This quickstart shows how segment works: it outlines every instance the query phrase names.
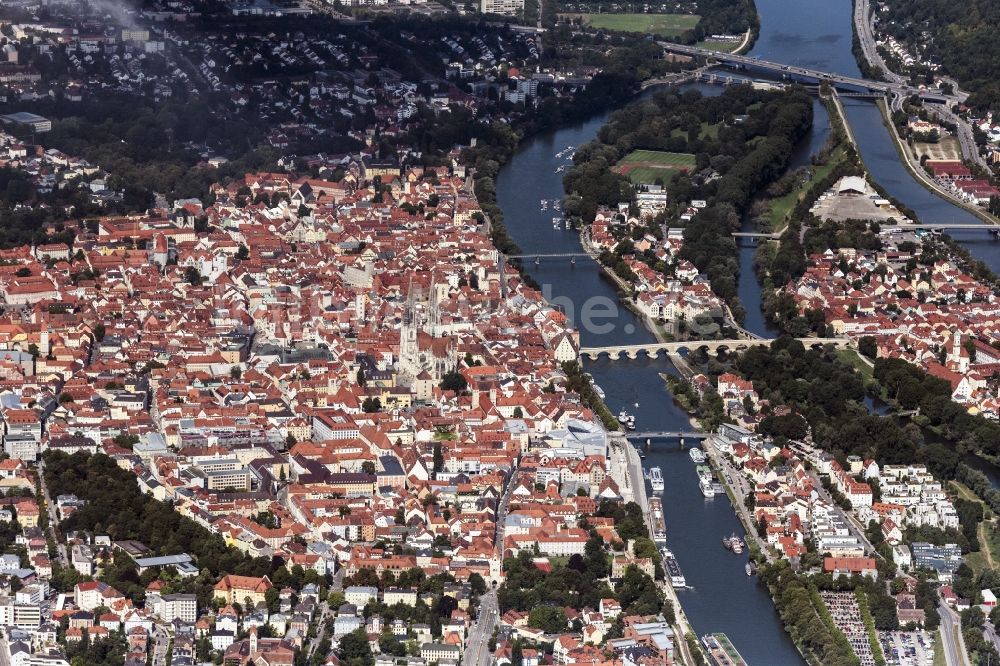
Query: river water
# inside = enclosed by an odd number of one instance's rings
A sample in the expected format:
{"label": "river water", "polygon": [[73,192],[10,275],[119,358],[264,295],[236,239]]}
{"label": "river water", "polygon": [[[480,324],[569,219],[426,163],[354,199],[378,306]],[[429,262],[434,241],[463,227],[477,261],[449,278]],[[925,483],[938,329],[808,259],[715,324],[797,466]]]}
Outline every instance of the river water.
{"label": "river water", "polygon": [[[679,592],[680,602],[698,634],[723,630],[751,665],[779,666],[804,663],[785,632],[766,590],[744,572],[745,559],[722,548],[721,539],[733,532],[742,533],[741,526],[725,496],[706,500],[699,491],[693,464],[675,439],[656,440],[644,463],[662,468],[665,484],[663,499],[669,546],[674,551],[690,588]],[[540,200],[557,201],[563,197],[562,174],[556,170],[569,162],[556,153],[592,140],[607,119],[608,113],[527,141],[497,177],[497,194],[510,233],[527,254],[580,252],[577,233],[552,227],[552,205],[543,210]],[[751,53],[763,59],[854,75],[859,73],[851,49],[851,0],[756,0],[761,19],[761,34]],[[617,301],[616,287],[589,258],[578,258],[574,266],[564,259],[543,259],[540,263],[526,262],[527,271],[540,283],[547,298],[563,309],[580,332],[582,346],[648,342],[654,339],[632,312],[618,306],[615,318],[587,321],[586,313],[600,313]],[[635,414],[639,431],[688,431],[688,416],[673,402],[659,374],[674,371],[666,359],[585,361],[585,367],[607,394],[606,402],[614,413],[623,408]],[[973,221],[977,218],[929,193],[914,180],[900,162],[877,108],[872,102],[845,100],[846,111],[864,160],[873,178],[925,220]],[[760,289],[752,268],[754,246],[740,248],[739,295],[747,312],[746,328],[762,335],[771,334],[760,311]],[[817,102],[814,129],[797,149],[792,166],[803,166],[825,141],[830,131],[826,109]],[[956,235],[974,254],[996,269],[1000,267],[1000,244],[990,242],[987,232],[971,231]],[[718,89],[697,85],[708,95]]]}

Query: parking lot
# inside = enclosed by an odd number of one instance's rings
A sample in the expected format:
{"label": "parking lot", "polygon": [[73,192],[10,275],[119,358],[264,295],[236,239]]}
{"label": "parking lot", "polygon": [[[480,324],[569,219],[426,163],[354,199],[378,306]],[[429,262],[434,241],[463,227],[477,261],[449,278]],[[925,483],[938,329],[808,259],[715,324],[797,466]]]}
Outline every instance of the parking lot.
{"label": "parking lot", "polygon": [[860,617],[860,611],[857,601],[853,592],[838,592],[822,591],[821,596],[829,611],[837,628],[845,635],[859,659],[862,666],[874,666],[875,660],[864,624]]}
{"label": "parking lot", "polygon": [[839,222],[851,219],[860,220],[870,220],[885,222],[891,219],[901,223],[906,219],[904,215],[888,202],[884,202],[870,184],[865,183],[864,192],[838,192],[838,183],[822,194],[812,207],[811,212],[822,220],[829,220]]}
{"label": "parking lot", "polygon": [[926,631],[912,632],[894,631],[896,632],[880,632],[879,636],[886,662],[888,666],[931,666],[933,662],[933,636]]}

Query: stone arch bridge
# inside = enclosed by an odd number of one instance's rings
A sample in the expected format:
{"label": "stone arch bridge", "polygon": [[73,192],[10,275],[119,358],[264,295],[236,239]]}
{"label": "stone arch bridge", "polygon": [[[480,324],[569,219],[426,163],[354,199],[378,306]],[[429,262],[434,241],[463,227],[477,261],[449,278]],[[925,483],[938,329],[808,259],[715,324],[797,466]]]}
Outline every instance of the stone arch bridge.
{"label": "stone arch bridge", "polygon": [[[601,355],[606,355],[612,360],[619,360],[623,354],[629,359],[637,359],[640,354],[645,354],[654,359],[661,351],[670,354],[678,353],[683,350],[693,351],[704,348],[709,353],[717,353],[721,351],[739,352],[754,347],[771,345],[773,339],[760,338],[753,339],[699,340],[661,343],[657,342],[632,345],[616,345],[597,347],[582,347],[579,352],[580,356],[596,361]],[[847,338],[836,338],[796,338],[807,347],[831,345],[837,348],[849,348],[852,342]]]}

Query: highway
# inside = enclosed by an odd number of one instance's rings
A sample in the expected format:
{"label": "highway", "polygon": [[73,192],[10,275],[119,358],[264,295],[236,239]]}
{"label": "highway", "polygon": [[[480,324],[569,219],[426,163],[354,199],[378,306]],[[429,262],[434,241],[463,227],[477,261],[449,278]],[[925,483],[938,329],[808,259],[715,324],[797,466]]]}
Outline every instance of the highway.
{"label": "highway", "polygon": [[869,0],[857,0],[855,4],[854,19],[860,43],[868,61],[871,65],[882,70],[883,76],[890,81],[899,84],[905,83],[905,79],[891,70],[878,52],[872,24],[870,4]]}

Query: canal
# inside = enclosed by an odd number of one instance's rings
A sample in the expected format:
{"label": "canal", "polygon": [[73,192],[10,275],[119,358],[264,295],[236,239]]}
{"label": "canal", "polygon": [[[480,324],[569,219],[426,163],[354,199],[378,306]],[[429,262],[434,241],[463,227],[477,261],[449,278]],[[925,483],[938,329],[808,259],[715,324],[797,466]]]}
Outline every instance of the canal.
{"label": "canal", "polygon": [[[693,463],[675,440],[655,441],[643,464],[662,468],[665,484],[663,499],[669,546],[676,555],[690,588],[679,592],[680,601],[697,634],[725,631],[749,663],[779,666],[804,663],[784,630],[766,590],[744,572],[745,559],[722,548],[721,538],[743,530],[725,496],[706,500],[699,491]],[[497,194],[509,232],[526,253],[580,252],[577,233],[553,226],[552,218],[560,214],[551,205],[563,197],[562,172],[570,162],[571,149],[593,139],[607,119],[607,113],[526,141],[497,177]],[[761,19],[761,33],[751,53],[763,59],[858,75],[852,51],[851,0],[756,0]],[[525,265],[551,302],[563,309],[580,332],[582,346],[648,342],[654,339],[635,315],[618,304],[616,287],[589,258],[570,264],[569,260],[550,260]],[[636,359],[586,361],[585,366],[605,392],[610,410],[635,413],[638,430],[689,430],[688,416],[671,399],[659,374],[675,371],[667,360]],[[877,107],[872,102],[847,101],[846,112],[872,177],[923,219],[963,222],[977,219],[928,192],[914,180],[899,161]],[[771,334],[760,311],[761,291],[753,270],[754,246],[740,247],[741,274],[737,291],[747,313],[746,328],[764,336]],[[814,128],[797,148],[792,166],[803,166],[825,141],[830,130],[826,109],[817,101]],[[988,233],[974,231],[955,236],[994,269],[1000,267],[1000,247],[989,242]],[[587,313],[605,313],[609,307],[617,310],[614,318],[588,322]],[[695,85],[708,95],[718,91],[710,87]]]}

